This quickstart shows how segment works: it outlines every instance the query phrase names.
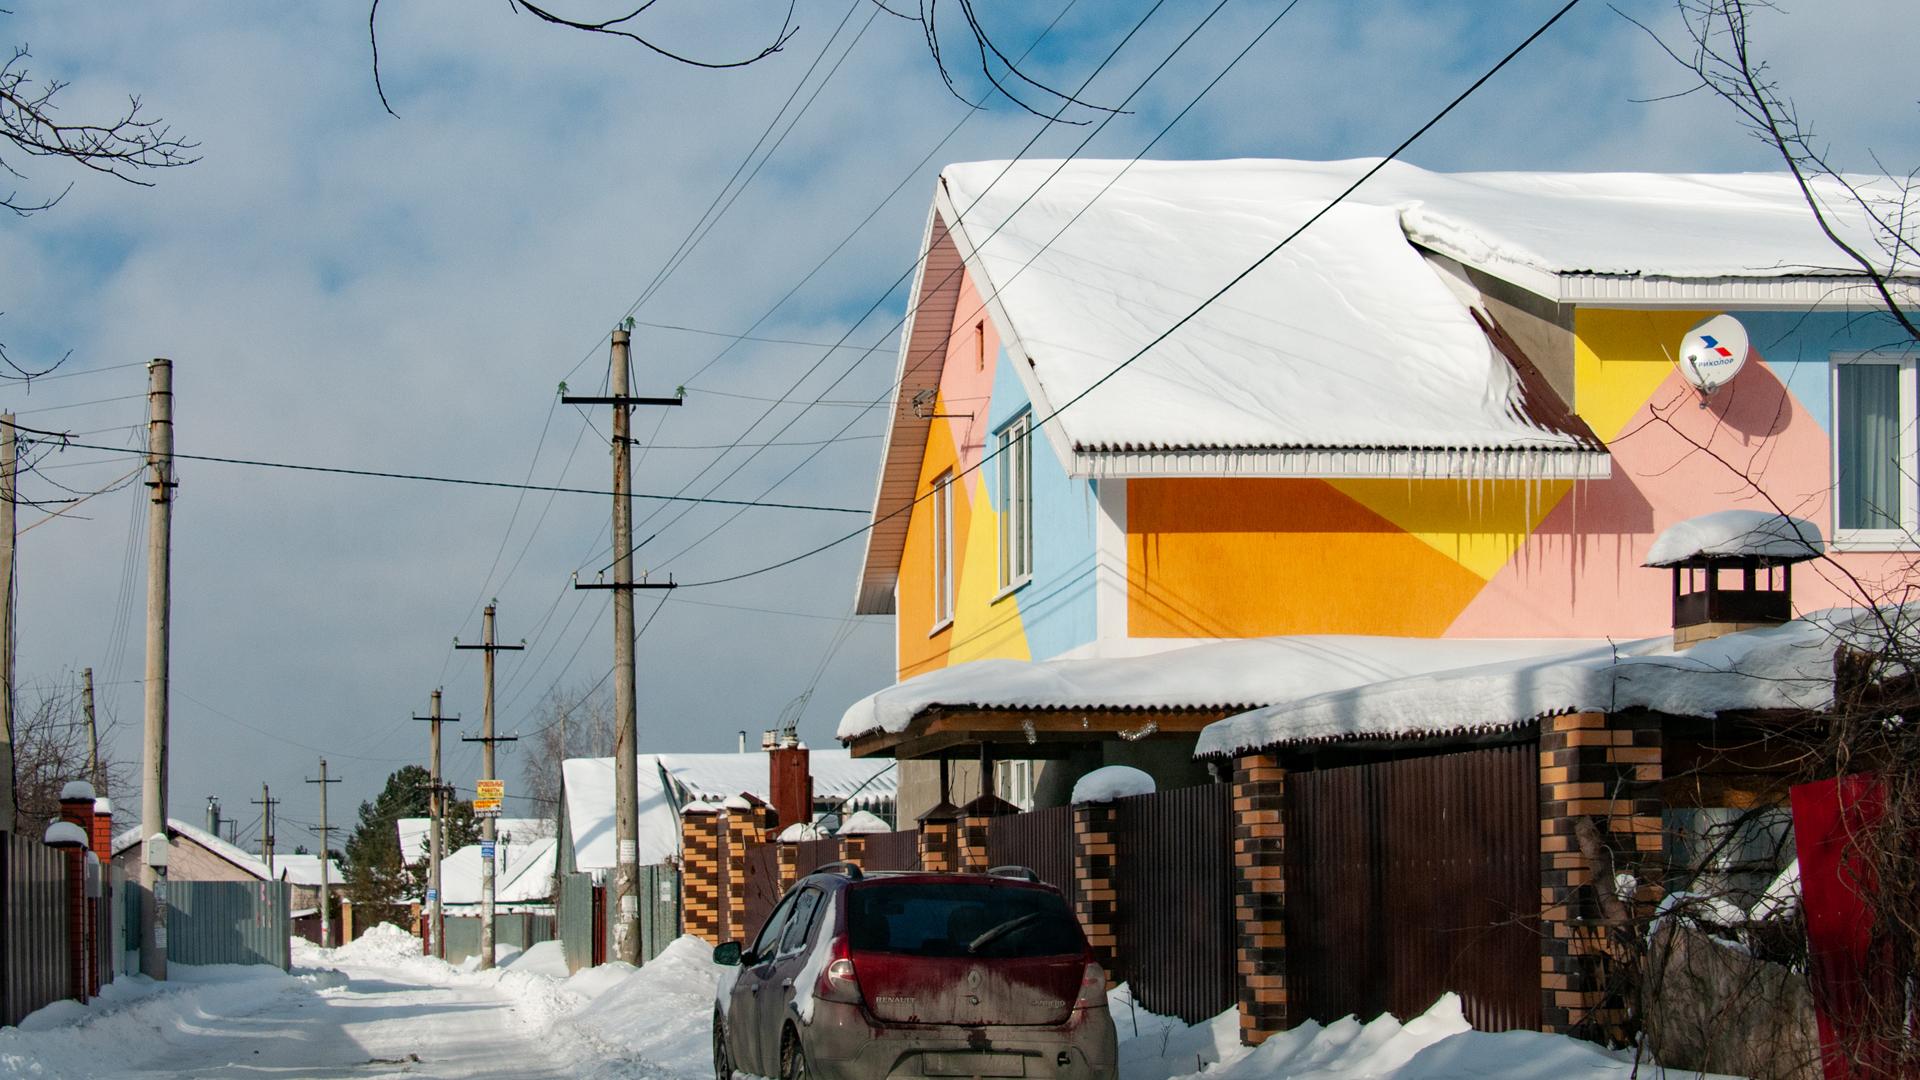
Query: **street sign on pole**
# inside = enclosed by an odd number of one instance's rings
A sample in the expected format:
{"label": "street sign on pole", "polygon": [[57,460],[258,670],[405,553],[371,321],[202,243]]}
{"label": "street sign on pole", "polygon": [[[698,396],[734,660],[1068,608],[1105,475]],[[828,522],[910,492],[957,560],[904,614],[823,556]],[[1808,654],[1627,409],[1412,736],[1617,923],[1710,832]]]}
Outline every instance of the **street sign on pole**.
{"label": "street sign on pole", "polygon": [[496,845],[494,841],[482,841],[481,846],[481,857],[485,860],[494,860]]}
{"label": "street sign on pole", "polygon": [[481,779],[476,782],[476,793],[473,803],[473,811],[476,817],[489,816],[497,817],[501,811],[501,804],[504,798],[504,781],[499,779]]}

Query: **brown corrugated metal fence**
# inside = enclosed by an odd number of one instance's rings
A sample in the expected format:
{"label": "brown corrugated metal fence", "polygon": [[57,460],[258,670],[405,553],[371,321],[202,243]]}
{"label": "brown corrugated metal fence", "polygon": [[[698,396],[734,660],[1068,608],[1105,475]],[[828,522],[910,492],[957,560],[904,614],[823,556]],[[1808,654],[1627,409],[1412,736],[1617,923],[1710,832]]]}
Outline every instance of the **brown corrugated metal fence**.
{"label": "brown corrugated metal fence", "polygon": [[16,1024],[29,1013],[71,994],[68,954],[68,886],[64,856],[30,837],[0,832],[0,1024]]}
{"label": "brown corrugated metal fence", "polygon": [[841,860],[841,843],[838,837],[828,837],[816,840],[803,841],[796,844],[796,866],[800,877],[806,876],[821,866]]}
{"label": "brown corrugated metal fence", "polygon": [[992,818],[988,830],[988,855],[991,865],[1018,865],[1031,868],[1042,881],[1059,888],[1070,904],[1074,898],[1072,807],[1063,806]]}
{"label": "brown corrugated metal fence", "polygon": [[919,869],[918,829],[869,834],[864,839],[863,869],[877,871],[899,871]]}
{"label": "brown corrugated metal fence", "polygon": [[1404,1020],[1426,1011],[1445,990],[1460,993],[1467,1020],[1478,1030],[1536,1029],[1540,1020],[1539,964],[1538,775],[1534,743],[1294,771],[1287,778],[1287,986],[1295,1018],[1329,1022],[1351,1013],[1367,1020],[1386,1011]]}
{"label": "brown corrugated metal fence", "polygon": [[777,843],[762,843],[749,843],[745,845],[745,927],[733,927],[733,936],[744,942],[751,943],[781,897]]}
{"label": "brown corrugated metal fence", "polygon": [[1117,861],[1115,879],[1121,971],[1142,1008],[1197,1024],[1234,1006],[1237,994],[1234,960],[1230,786],[1217,783],[1116,800],[1119,850],[1125,855]]}

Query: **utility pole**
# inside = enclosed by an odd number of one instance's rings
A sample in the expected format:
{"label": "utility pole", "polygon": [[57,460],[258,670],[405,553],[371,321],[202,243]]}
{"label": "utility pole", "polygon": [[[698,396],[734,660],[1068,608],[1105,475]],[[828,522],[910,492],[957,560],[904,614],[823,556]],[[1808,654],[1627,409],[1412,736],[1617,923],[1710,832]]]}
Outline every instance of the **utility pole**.
{"label": "utility pole", "polygon": [[459,722],[458,718],[446,718],[441,715],[442,691],[437,689],[432,692],[430,715],[413,719],[430,723],[430,748],[431,754],[429,860],[429,875],[428,886],[430,954],[444,960],[444,925],[441,892],[441,854],[443,831],[442,821],[447,798],[451,791],[441,780],[441,724],[448,722]]}
{"label": "utility pole", "polygon": [[[495,743],[517,741],[517,737],[495,736],[495,711],[494,702],[495,668],[494,654],[499,651],[519,651],[526,646],[495,644],[495,603],[489,603],[484,610],[483,645],[460,645],[456,639],[455,648],[483,650],[484,676],[483,705],[483,735],[477,738],[463,737],[463,741],[483,743],[483,780],[495,780]],[[496,812],[482,818],[482,893],[480,967],[483,971],[495,967],[495,938],[494,925]]]}
{"label": "utility pole", "polygon": [[143,888],[141,953],[143,973],[156,980],[166,979],[167,863],[166,818],[169,774],[170,520],[174,486],[171,360],[160,358],[149,363],[148,486],[150,493],[144,721],[144,744],[141,827],[142,855],[141,883]]}
{"label": "utility pole", "polygon": [[637,774],[637,710],[633,589],[670,589],[674,585],[633,582],[630,409],[637,405],[680,407],[681,398],[635,397],[630,394],[630,329],[614,329],[611,340],[609,396],[562,396],[563,404],[610,404],[613,408],[612,430],[613,486],[612,532],[614,582],[575,583],[576,589],[609,588],[614,590],[615,806],[616,847],[614,948],[615,958],[637,966],[642,962],[638,900],[639,876],[637,859],[638,807]]}
{"label": "utility pole", "polygon": [[262,830],[261,834],[262,856],[271,877],[274,872],[274,860],[275,838],[274,831],[275,807],[280,800],[271,797],[269,785],[263,782],[262,789],[262,799],[253,801],[253,804],[262,806]]}
{"label": "utility pole", "polygon": [[82,696],[83,713],[88,735],[87,774],[95,789],[97,797],[104,798],[109,795],[105,782],[106,778],[100,764],[94,693],[93,669],[89,667],[83,669]]}
{"label": "utility pole", "polygon": [[14,756],[13,752],[14,658],[15,633],[13,623],[14,605],[17,484],[17,439],[13,412],[0,413],[0,831],[12,833],[15,829],[16,804]]}
{"label": "utility pole", "polygon": [[329,901],[328,858],[331,830],[328,824],[327,795],[327,785],[341,782],[338,778],[328,779],[326,758],[319,758],[319,779],[307,779],[305,782],[319,785],[320,802],[319,809],[319,826],[312,831],[318,832],[320,839],[320,870],[319,903],[323,947],[333,947]]}

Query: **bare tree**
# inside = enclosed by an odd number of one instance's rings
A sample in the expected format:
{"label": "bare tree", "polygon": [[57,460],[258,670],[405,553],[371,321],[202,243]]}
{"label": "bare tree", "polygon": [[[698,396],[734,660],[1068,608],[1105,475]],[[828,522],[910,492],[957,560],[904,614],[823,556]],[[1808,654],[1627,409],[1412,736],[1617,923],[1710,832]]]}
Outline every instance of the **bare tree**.
{"label": "bare tree", "polygon": [[553,687],[535,710],[536,729],[522,738],[521,746],[527,749],[522,771],[528,796],[549,810],[556,811],[561,793],[561,762],[571,757],[605,757],[613,754],[614,738],[613,710],[610,699],[596,686]]}
{"label": "bare tree", "polygon": [[102,797],[131,790],[134,773],[132,764],[115,756],[113,734],[118,724],[109,716],[99,717],[99,760],[90,762],[90,742],[82,708],[80,679],[70,670],[55,679],[22,689],[33,703],[16,714],[14,723],[15,787],[22,835],[36,835],[47,824],[60,818],[59,794],[68,781],[88,780]]}
{"label": "bare tree", "polygon": [[[800,32],[795,20],[795,0],[790,0],[777,30],[758,50],[728,59],[703,59],[662,43],[658,38],[637,28],[659,1],[647,0],[621,14],[602,19],[564,16],[549,6],[525,0],[507,0],[510,12],[526,15],[551,26],[594,35],[623,39],[670,61],[699,68],[724,69],[744,67],[778,53]],[[1023,72],[1019,60],[1008,56],[996,43],[980,19],[973,0],[956,0],[960,29],[954,32],[976,56],[978,69],[997,93],[1029,113],[1053,121],[1080,125],[1084,120],[1063,119],[1061,114],[1071,105],[1102,112],[1114,112],[1053,88]],[[943,49],[940,0],[918,0],[917,10],[908,11],[882,0],[871,0],[877,7],[897,18],[917,24],[946,86],[955,97],[973,107],[981,107],[961,92]],[[368,22],[373,78],[377,95],[388,114],[396,116],[382,85],[377,20],[381,0],[370,0]],[[1028,99],[1055,104],[1053,112],[1043,111]]]}

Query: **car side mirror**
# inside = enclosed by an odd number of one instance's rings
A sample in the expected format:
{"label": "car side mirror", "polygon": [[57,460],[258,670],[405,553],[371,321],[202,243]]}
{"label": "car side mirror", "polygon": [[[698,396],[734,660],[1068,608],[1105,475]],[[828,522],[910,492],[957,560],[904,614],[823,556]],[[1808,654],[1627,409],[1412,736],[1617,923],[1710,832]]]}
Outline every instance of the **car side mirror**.
{"label": "car side mirror", "polygon": [[713,951],[713,963],[724,966],[739,966],[742,961],[742,947],[739,941],[729,941],[716,946]]}

